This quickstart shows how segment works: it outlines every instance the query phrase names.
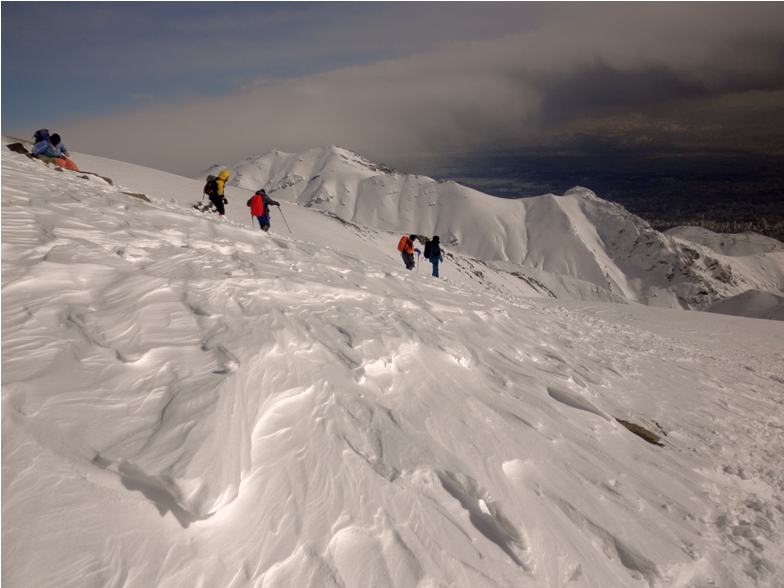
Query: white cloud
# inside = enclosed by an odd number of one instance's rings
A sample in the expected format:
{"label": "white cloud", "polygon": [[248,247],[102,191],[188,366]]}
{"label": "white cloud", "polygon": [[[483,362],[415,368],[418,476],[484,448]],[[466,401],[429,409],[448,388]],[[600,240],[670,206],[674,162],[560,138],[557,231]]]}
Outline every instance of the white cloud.
{"label": "white cloud", "polygon": [[[780,66],[784,35],[779,26],[784,9],[781,5],[615,5],[551,22],[529,32],[481,42],[455,43],[428,53],[274,83],[264,82],[234,95],[212,99],[190,100],[115,116],[82,121],[61,130],[72,148],[191,175],[214,163],[229,163],[276,148],[289,152],[333,144],[352,149],[371,158],[393,164],[431,153],[466,152],[486,145],[524,143],[538,136],[544,124],[559,125],[618,106],[635,109],[664,100],[711,97],[724,91],[755,90],[761,83],[782,84]],[[637,85],[634,93],[622,87],[628,82]],[[600,77],[610,72],[615,87]],[[551,120],[544,121],[541,114],[548,108]]]}

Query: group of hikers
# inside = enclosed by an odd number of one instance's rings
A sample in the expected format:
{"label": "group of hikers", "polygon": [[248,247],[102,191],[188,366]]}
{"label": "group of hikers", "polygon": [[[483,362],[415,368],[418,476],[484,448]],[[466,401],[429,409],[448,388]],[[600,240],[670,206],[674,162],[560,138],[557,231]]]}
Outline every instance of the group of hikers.
{"label": "group of hikers", "polygon": [[[397,247],[401,254],[407,270],[412,270],[416,265],[413,254],[419,255],[423,253],[414,245],[417,239],[425,242],[424,253],[425,258],[432,264],[432,276],[438,278],[439,274],[438,266],[443,260],[439,235],[429,239],[413,235],[401,237]],[[220,216],[225,216],[225,205],[228,201],[225,195],[225,186],[230,174],[227,170],[222,170],[218,176],[208,175],[203,192]],[[267,232],[270,228],[270,206],[277,206],[280,210],[280,203],[270,198],[266,193],[265,189],[258,189],[246,204],[250,209],[251,216],[257,219],[261,230]],[[211,211],[211,206],[204,207],[198,204],[194,207],[204,212]]]}
{"label": "group of hikers", "polygon": [[[224,170],[217,176],[208,175],[204,189],[204,193],[220,216],[225,216],[225,206],[228,202],[225,193],[225,186],[230,174],[227,170]],[[250,209],[250,213],[252,217],[257,219],[261,230],[267,232],[270,228],[270,215],[269,217],[270,206],[275,206],[280,207],[279,203],[269,197],[264,189],[258,189],[246,204]],[[204,212],[210,211],[209,207],[205,208],[197,205],[196,208]]]}
{"label": "group of hikers", "polygon": [[[432,264],[432,276],[438,278],[439,274],[438,266],[443,260],[439,235],[429,239],[413,235],[401,237],[397,247],[401,254],[407,270],[412,270],[416,265],[413,254],[419,255],[423,253],[414,245],[417,239],[425,242],[424,253],[425,258]],[[218,176],[208,175],[204,189],[204,193],[220,216],[225,216],[225,205],[228,201],[225,195],[225,186],[230,174],[227,170],[222,170]],[[261,230],[267,232],[270,228],[270,206],[277,206],[280,210],[280,203],[270,198],[264,189],[258,189],[246,204],[250,209],[251,216],[257,219]],[[204,212],[211,210],[209,206],[205,208],[199,205],[194,206]]]}
{"label": "group of hikers", "polygon": [[440,240],[439,236],[435,236],[431,239],[424,238],[413,234],[409,236],[402,236],[398,244],[398,250],[401,254],[407,270],[412,270],[415,266],[414,254],[420,255],[422,252],[414,246],[417,239],[425,241],[424,254],[425,258],[432,264],[432,276],[438,278],[439,276],[438,266],[443,260],[440,244]]}
{"label": "group of hikers", "polygon": [[34,145],[31,152],[32,155],[42,160],[73,171],[79,171],[79,169],[73,161],[68,158],[69,153],[62,142],[59,134],[55,133],[50,135],[48,129],[40,129],[34,133],[33,137],[34,141]]}
{"label": "group of hikers", "polygon": [[[34,134],[34,146],[31,152],[33,156],[67,169],[79,171],[75,163],[68,158],[69,154],[59,135],[55,133],[50,135],[48,129],[41,129]],[[429,239],[413,235],[401,237],[398,247],[407,270],[412,270],[416,265],[413,254],[423,254],[414,244],[417,239],[425,241],[424,256],[432,265],[432,276],[439,277],[438,264],[443,261],[439,236]],[[262,231],[270,231],[270,206],[280,207],[280,203],[270,198],[264,189],[258,189],[246,203],[252,217],[256,218]],[[228,201],[225,195],[225,185],[231,173],[224,169],[218,176],[208,175],[204,189],[204,193],[220,216],[225,216],[225,205]],[[195,205],[197,209],[205,212],[211,209]]]}

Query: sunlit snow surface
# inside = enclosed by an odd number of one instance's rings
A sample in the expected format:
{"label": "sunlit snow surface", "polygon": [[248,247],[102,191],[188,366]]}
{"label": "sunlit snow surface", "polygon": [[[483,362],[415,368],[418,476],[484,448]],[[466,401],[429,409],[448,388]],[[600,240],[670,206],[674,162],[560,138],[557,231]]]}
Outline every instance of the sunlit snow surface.
{"label": "sunlit snow surface", "polygon": [[[287,203],[273,214],[273,233],[251,229],[244,200],[252,193],[234,187],[225,221],[188,208],[200,195],[200,182],[107,162],[99,172],[122,184],[119,188],[4,152],[2,160],[2,580],[7,587],[342,587],[775,587],[784,585],[784,323],[631,305],[526,299],[470,279],[445,262],[441,280],[405,270],[394,247],[399,235],[366,229]],[[616,419],[634,422],[661,436],[663,448],[628,432]],[[124,194],[122,190],[150,193],[152,204]]]}

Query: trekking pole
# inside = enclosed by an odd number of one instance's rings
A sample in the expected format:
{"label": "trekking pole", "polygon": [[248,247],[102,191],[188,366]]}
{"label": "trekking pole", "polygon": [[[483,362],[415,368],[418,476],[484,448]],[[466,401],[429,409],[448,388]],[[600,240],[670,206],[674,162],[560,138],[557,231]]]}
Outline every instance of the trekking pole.
{"label": "trekking pole", "polygon": [[283,214],[281,208],[280,210],[280,206],[278,206],[279,212],[281,212],[281,215],[290,233],[291,233],[291,230],[288,225],[284,215]]}

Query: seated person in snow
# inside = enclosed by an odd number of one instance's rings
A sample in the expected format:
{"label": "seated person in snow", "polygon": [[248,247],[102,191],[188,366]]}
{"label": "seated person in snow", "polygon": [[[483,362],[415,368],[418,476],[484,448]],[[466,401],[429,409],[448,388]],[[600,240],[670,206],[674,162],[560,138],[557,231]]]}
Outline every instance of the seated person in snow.
{"label": "seated person in snow", "polygon": [[69,154],[59,135],[55,133],[50,136],[45,128],[35,133],[34,138],[36,142],[32,150],[31,154],[47,162],[53,162],[57,166],[76,171],[80,171],[75,163],[66,157]]}

